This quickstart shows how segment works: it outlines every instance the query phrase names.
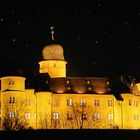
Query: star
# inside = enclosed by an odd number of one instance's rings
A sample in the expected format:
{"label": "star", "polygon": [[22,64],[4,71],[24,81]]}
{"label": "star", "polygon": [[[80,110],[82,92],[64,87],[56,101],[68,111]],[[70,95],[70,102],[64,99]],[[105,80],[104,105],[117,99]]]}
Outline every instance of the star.
{"label": "star", "polygon": [[107,55],[104,57],[107,59],[110,57]]}
{"label": "star", "polygon": [[0,18],[0,21],[3,22],[5,20],[2,18]]}
{"label": "star", "polygon": [[35,38],[38,36],[35,34],[34,33],[32,37]]}
{"label": "star", "polygon": [[13,10],[10,12],[13,14],[15,14],[15,11]]}
{"label": "star", "polygon": [[89,57],[89,55],[87,54],[85,54],[85,57]]}
{"label": "star", "polygon": [[19,21],[16,23],[19,25],[22,23]]}
{"label": "star", "polygon": [[94,65],[97,63],[94,61],[91,63]]}
{"label": "star", "polygon": [[97,6],[100,7],[101,7],[101,3],[98,3]]}
{"label": "star", "polygon": [[106,34],[108,34],[108,31],[103,32]]}
{"label": "star", "polygon": [[92,13],[91,9],[89,12],[88,10],[88,14],[91,15]]}
{"label": "star", "polygon": [[39,11],[37,11],[37,14],[40,15],[42,13]]}
{"label": "star", "polygon": [[14,42],[17,40],[14,38],[11,40]]}
{"label": "star", "polygon": [[0,48],[3,48],[5,46],[1,45],[0,44]]}
{"label": "star", "polygon": [[96,39],[95,44],[98,44],[98,41]]}
{"label": "star", "polygon": [[81,39],[80,35],[79,37],[78,35],[78,39]]}
{"label": "star", "polygon": [[76,12],[75,10],[74,15],[77,16],[78,14],[77,10]]}
{"label": "star", "polygon": [[129,36],[126,34],[124,34],[124,37],[127,38]]}
{"label": "star", "polygon": [[29,44],[27,43],[24,45],[27,47],[29,47]]}

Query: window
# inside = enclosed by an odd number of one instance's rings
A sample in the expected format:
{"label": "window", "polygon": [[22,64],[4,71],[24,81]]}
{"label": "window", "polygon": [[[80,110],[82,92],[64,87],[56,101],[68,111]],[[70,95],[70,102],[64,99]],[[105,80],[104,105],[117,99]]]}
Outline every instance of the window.
{"label": "window", "polygon": [[91,91],[93,89],[90,87],[88,87],[88,90]]}
{"label": "window", "polygon": [[9,118],[14,118],[15,117],[15,113],[12,111],[10,111],[9,114]]}
{"label": "window", "polygon": [[57,99],[53,99],[52,104],[52,105],[57,106],[59,105],[59,100]]}
{"label": "window", "polygon": [[108,120],[113,120],[113,114],[108,114]]}
{"label": "window", "polygon": [[108,106],[113,106],[113,100],[108,100]]}
{"label": "window", "polygon": [[15,103],[15,97],[14,96],[10,96],[9,101],[9,103]]}
{"label": "window", "polygon": [[85,99],[81,99],[80,102],[81,107],[82,106],[86,106],[86,100]]}
{"label": "window", "polygon": [[94,100],[94,106],[99,106],[100,104],[99,100]]}
{"label": "window", "polygon": [[134,120],[138,120],[138,115],[135,114],[134,116]]}
{"label": "window", "polygon": [[100,120],[100,114],[99,113],[95,113],[94,116],[94,120],[97,121],[95,120]]}
{"label": "window", "polygon": [[87,118],[87,115],[83,113],[81,115],[81,119],[84,120],[88,119]]}
{"label": "window", "polygon": [[71,87],[69,86],[66,88],[69,90],[71,90]]}
{"label": "window", "polygon": [[68,84],[71,82],[68,80],[65,82]]}
{"label": "window", "polygon": [[107,81],[106,84],[109,85],[109,81]]}
{"label": "window", "polygon": [[134,100],[134,106],[137,107],[138,107],[138,101]]}
{"label": "window", "polygon": [[35,98],[34,103],[37,104],[37,99],[36,100]]}
{"label": "window", "polygon": [[132,104],[132,100],[130,99],[128,101],[130,107]]}
{"label": "window", "polygon": [[35,121],[37,118],[37,113],[35,111],[34,116]]}
{"label": "window", "polygon": [[59,118],[59,114],[55,112],[54,114],[53,112],[52,119],[54,120],[58,120]]}
{"label": "window", "polygon": [[14,85],[14,81],[13,80],[9,80],[8,83],[10,85]]}
{"label": "window", "polygon": [[90,81],[89,80],[85,83],[90,84]]}
{"label": "window", "polygon": [[70,97],[70,99],[67,99],[67,106],[72,106],[73,105],[73,101]]}
{"label": "window", "polygon": [[30,99],[26,99],[25,104],[27,105],[25,106],[30,106],[31,104],[31,100]]}
{"label": "window", "polygon": [[72,120],[72,113],[67,113],[67,120]]}
{"label": "window", "polygon": [[26,120],[30,119],[31,115],[30,113],[25,113],[25,118]]}

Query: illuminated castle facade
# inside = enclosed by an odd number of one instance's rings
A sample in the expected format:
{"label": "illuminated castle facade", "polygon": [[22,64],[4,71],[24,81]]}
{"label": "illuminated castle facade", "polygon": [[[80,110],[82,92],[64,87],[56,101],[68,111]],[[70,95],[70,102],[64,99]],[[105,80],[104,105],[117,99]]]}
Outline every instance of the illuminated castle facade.
{"label": "illuminated castle facade", "polygon": [[[1,129],[3,129],[7,126],[14,127],[21,124],[27,128],[30,127],[34,129],[72,129],[91,128],[108,129],[112,128],[127,129],[140,129],[140,96],[139,92],[140,84],[131,85],[129,86],[134,87],[132,92],[119,93],[119,96],[116,96],[113,92],[109,79],[104,77],[66,77],[66,65],[67,63],[64,58],[62,45],[56,44],[50,44],[45,47],[42,52],[43,60],[39,62],[39,71],[40,75],[47,74],[51,77],[46,80],[46,85],[50,89],[46,91],[37,91],[34,89],[25,89],[25,82],[26,78],[18,76],[11,76],[1,77],[1,81],[0,102],[0,121]],[[20,120],[16,121],[18,117]]]}

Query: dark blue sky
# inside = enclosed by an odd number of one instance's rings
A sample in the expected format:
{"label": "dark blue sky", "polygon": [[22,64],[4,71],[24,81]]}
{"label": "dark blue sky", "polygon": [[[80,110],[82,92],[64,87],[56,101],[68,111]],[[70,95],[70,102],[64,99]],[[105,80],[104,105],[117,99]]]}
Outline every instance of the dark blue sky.
{"label": "dark blue sky", "polygon": [[38,61],[42,60],[41,53],[44,46],[50,43],[51,36],[50,35],[50,26],[55,26],[55,42],[59,43],[63,46],[65,58],[68,62],[67,71],[68,76],[114,76],[124,74],[131,74],[140,77],[140,6],[140,2],[136,1],[124,1],[96,0],[91,2],[87,1],[73,1],[61,2],[49,1],[45,3],[41,1],[8,1],[6,0],[0,3],[0,75],[13,75],[20,73],[28,77],[36,75],[38,71]]}

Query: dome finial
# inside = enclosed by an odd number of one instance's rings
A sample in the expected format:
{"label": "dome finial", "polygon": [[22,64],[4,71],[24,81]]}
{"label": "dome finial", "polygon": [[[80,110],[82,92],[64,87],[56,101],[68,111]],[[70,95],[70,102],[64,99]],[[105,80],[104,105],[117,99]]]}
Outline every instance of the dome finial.
{"label": "dome finial", "polygon": [[51,31],[51,37],[53,41],[54,39],[54,26],[52,26],[50,27]]}

